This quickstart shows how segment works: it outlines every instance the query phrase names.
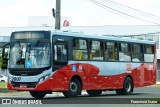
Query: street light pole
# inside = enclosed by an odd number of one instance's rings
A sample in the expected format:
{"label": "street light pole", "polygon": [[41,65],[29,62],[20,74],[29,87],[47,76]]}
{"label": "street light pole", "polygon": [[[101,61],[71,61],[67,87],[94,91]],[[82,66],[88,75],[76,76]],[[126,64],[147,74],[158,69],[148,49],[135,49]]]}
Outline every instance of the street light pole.
{"label": "street light pole", "polygon": [[61,0],[56,0],[56,6],[55,19],[55,28],[56,30],[60,30],[61,25],[60,21],[61,23]]}

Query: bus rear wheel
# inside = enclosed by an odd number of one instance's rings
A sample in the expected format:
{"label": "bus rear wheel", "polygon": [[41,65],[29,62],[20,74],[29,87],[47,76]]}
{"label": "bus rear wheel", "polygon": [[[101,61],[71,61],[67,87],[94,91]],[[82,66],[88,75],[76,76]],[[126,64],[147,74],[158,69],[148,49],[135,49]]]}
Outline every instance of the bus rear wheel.
{"label": "bus rear wheel", "polygon": [[64,92],[63,93],[65,97],[76,97],[80,94],[78,93],[81,93],[81,84],[79,80],[75,78],[71,79],[70,83],[69,90]]}
{"label": "bus rear wheel", "polygon": [[38,99],[42,99],[46,94],[46,92],[42,91],[30,91],[30,95],[35,98]]}
{"label": "bus rear wheel", "polygon": [[133,82],[131,78],[130,77],[126,77],[123,84],[123,89],[117,89],[116,92],[117,94],[122,95],[130,95],[133,91]]}
{"label": "bus rear wheel", "polygon": [[98,96],[102,94],[102,90],[87,90],[87,93],[91,96]]}

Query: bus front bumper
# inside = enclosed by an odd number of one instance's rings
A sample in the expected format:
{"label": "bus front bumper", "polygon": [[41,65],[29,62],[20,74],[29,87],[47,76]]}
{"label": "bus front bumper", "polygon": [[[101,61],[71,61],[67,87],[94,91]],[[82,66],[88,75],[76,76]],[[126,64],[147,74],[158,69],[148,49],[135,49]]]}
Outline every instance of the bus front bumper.
{"label": "bus front bumper", "polygon": [[29,91],[44,91],[53,90],[54,88],[54,87],[53,83],[54,85],[53,81],[52,81],[49,79],[41,83],[35,82],[14,82],[16,83],[12,82],[13,83],[9,82],[8,82],[7,86],[8,90],[14,90]]}

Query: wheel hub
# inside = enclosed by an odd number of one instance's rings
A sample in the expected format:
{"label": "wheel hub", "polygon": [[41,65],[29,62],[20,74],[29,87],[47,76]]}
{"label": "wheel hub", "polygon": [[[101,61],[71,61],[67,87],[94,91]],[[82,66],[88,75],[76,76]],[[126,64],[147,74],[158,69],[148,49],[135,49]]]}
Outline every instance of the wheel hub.
{"label": "wheel hub", "polygon": [[77,87],[76,83],[72,82],[70,84],[70,89],[73,93],[77,92],[78,87]]}
{"label": "wheel hub", "polygon": [[126,90],[128,93],[131,89],[131,85],[128,81],[126,84]]}

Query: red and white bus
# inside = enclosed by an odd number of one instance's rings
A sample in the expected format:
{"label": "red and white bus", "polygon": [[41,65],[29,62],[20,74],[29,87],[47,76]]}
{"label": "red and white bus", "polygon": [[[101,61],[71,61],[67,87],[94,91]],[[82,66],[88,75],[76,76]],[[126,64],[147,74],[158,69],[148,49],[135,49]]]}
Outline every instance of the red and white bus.
{"label": "red and white bus", "polygon": [[[100,95],[102,91],[109,90],[115,90],[117,94],[121,94],[128,95],[132,93],[134,88],[152,85],[156,83],[157,66],[156,51],[156,46],[155,42],[151,41],[144,40],[124,39],[116,37],[107,36],[89,35],[85,35],[80,33],[57,31],[18,31],[11,34],[9,45],[9,49],[8,74],[9,78],[7,86],[9,90],[20,90],[29,91],[31,95],[35,98],[43,98],[47,94],[54,92],[63,92],[64,96],[69,97],[75,97],[81,94],[81,90],[86,90],[89,95],[94,96]],[[5,51],[5,45],[3,49]]]}

